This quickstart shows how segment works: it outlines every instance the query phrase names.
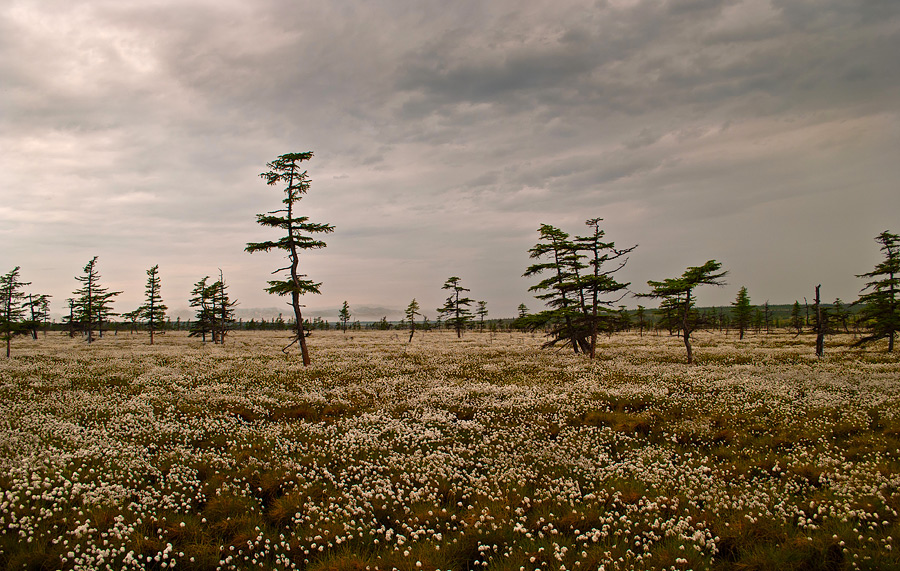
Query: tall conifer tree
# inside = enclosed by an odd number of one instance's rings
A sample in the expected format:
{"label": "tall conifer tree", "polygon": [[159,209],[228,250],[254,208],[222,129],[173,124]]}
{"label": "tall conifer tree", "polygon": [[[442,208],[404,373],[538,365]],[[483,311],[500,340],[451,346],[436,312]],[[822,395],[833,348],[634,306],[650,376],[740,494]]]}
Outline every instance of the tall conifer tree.
{"label": "tall conifer tree", "polygon": [[257,215],[257,221],[260,225],[281,230],[286,234],[279,240],[249,243],[245,249],[249,253],[278,249],[286,252],[290,265],[272,273],[288,272],[286,279],[269,281],[268,293],[284,296],[290,295],[295,316],[296,336],[295,342],[299,342],[304,365],[309,365],[310,359],[305,338],[300,296],[309,293],[319,294],[321,283],[315,283],[299,272],[299,253],[304,250],[325,248],[325,242],[315,239],[312,235],[333,232],[334,226],[310,222],[308,217],[299,215],[297,211],[298,203],[310,187],[310,180],[305,170],[301,172],[299,164],[312,158],[313,152],[283,154],[267,165],[270,170],[260,175],[270,185],[284,184],[285,197],[282,201],[284,208]]}
{"label": "tall conifer tree", "polygon": [[[28,322],[28,326],[31,331],[33,339],[38,339],[38,329],[49,320],[49,298],[53,296],[46,294],[28,294],[25,306],[30,314],[30,318]],[[46,328],[44,332],[46,336]]]}
{"label": "tall conifer tree", "polygon": [[168,307],[163,302],[160,291],[161,283],[158,271],[158,265],[155,265],[147,271],[148,278],[145,291],[145,296],[146,302],[140,309],[139,316],[147,321],[147,324],[150,335],[150,344],[154,344],[154,332],[160,329],[165,320],[165,313]]}
{"label": "tall conifer tree", "polygon": [[885,258],[872,271],[856,276],[862,278],[872,278],[861,291],[866,293],[861,294],[856,304],[862,305],[861,317],[867,320],[870,326],[870,335],[862,338],[855,344],[859,345],[882,339],[888,339],[888,352],[893,352],[896,333],[900,330],[900,269],[900,235],[884,231],[875,238],[880,245]]}

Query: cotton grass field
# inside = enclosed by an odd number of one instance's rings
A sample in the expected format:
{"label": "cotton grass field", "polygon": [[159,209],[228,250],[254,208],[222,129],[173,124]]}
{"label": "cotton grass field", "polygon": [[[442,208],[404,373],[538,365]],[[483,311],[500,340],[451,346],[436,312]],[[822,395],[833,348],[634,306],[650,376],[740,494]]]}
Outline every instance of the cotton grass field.
{"label": "cotton grass field", "polygon": [[851,337],[829,337],[826,357],[816,360],[811,337],[695,334],[696,365],[687,367],[679,338],[628,333],[602,339],[598,360],[538,348],[542,339],[520,333],[420,334],[408,345],[405,333],[381,332],[317,332],[310,338],[313,366],[304,369],[297,354],[283,355],[286,333],[232,333],[226,346],[212,346],[170,331],[150,347],[144,334],[108,336],[91,346],[58,334],[14,341],[12,359],[0,361],[0,567],[11,569],[364,569],[375,570],[898,569],[900,528],[900,362],[881,348],[850,349]]}

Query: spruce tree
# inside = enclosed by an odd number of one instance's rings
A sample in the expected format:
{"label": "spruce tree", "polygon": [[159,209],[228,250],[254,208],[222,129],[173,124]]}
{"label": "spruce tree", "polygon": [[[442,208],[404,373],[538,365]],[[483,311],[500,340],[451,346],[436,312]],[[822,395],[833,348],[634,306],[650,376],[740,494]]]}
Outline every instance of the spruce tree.
{"label": "spruce tree", "polygon": [[884,259],[870,272],[858,275],[861,278],[873,278],[860,290],[867,293],[861,294],[856,303],[862,306],[860,317],[866,321],[870,328],[870,334],[857,341],[856,346],[882,339],[888,339],[888,353],[894,350],[894,341],[897,331],[900,331],[900,271],[900,235],[884,231],[875,238],[884,254]]}
{"label": "spruce tree", "polygon": [[739,339],[743,340],[745,331],[750,325],[753,307],[750,303],[750,299],[746,287],[741,287],[737,295],[735,302],[731,303],[733,307],[732,312],[734,325],[739,329]]}
{"label": "spruce tree", "polygon": [[479,319],[479,328],[483,333],[484,327],[484,318],[488,315],[488,311],[486,305],[486,301],[478,301],[476,304],[476,309],[475,313]]}
{"label": "spruce tree", "polygon": [[24,299],[26,295],[20,290],[31,282],[20,282],[20,267],[16,266],[13,270],[0,277],[0,337],[6,344],[6,357],[9,358],[11,353],[11,340],[15,335],[20,334],[27,330],[23,320],[25,313]]}
{"label": "spruce tree", "polygon": [[795,300],[791,310],[790,319],[790,326],[796,330],[796,335],[800,335],[804,324],[804,320],[803,315],[801,311],[801,307],[798,300]]}
{"label": "spruce tree", "polygon": [[528,314],[528,310],[527,306],[523,303],[520,303],[517,309],[518,313],[518,319],[524,319]]}
{"label": "spruce tree", "polygon": [[281,296],[290,295],[295,316],[296,338],[289,346],[299,341],[304,366],[311,364],[305,338],[303,317],[301,312],[300,295],[311,293],[319,294],[321,284],[308,279],[299,272],[299,253],[304,250],[325,248],[325,242],[312,238],[316,234],[333,232],[334,226],[309,222],[308,217],[297,214],[297,204],[310,187],[310,180],[305,170],[301,172],[299,164],[312,158],[313,152],[283,154],[267,165],[270,170],[259,175],[270,185],[285,184],[284,208],[257,215],[257,222],[263,226],[282,230],[286,234],[278,240],[248,243],[245,250],[250,253],[275,249],[286,251],[291,264],[272,273],[289,272],[285,280],[269,280],[268,293]]}
{"label": "spruce tree", "polygon": [[345,300],[339,313],[339,320],[341,323],[342,332],[346,332],[347,324],[351,317],[351,315],[348,302]]}
{"label": "spruce tree", "polygon": [[155,265],[147,270],[148,279],[145,290],[145,296],[146,302],[140,309],[140,317],[147,321],[147,325],[150,335],[150,344],[154,344],[154,332],[159,329],[165,321],[165,313],[168,307],[163,302],[160,292],[161,283],[158,271],[158,265]]}

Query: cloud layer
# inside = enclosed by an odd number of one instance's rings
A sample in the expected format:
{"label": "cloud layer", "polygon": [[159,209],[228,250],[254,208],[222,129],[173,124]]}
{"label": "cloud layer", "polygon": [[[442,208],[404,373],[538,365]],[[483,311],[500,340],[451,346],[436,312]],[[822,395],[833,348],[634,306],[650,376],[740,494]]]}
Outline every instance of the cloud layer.
{"label": "cloud layer", "polygon": [[786,303],[809,295],[818,282],[827,296],[853,299],[861,284],[855,277],[879,260],[873,237],[884,229],[900,231],[897,152],[900,140],[900,6],[891,0],[839,1],[612,0],[593,2],[400,2],[354,3],[161,1],[135,4],[111,1],[41,2],[12,0],[0,8],[0,225],[3,267],[18,265],[37,291],[52,293],[57,310],[75,287],[74,277],[94,254],[109,285],[123,291],[121,310],[140,304],[146,267],[159,263],[169,307],[186,306],[190,284],[222,267],[243,307],[273,306],[262,289],[269,272],[280,265],[276,254],[243,254],[244,243],[268,237],[253,215],[278,207],[279,193],[257,177],[268,161],[285,152],[313,150],[317,156],[307,165],[314,184],[304,204],[311,219],[336,225],[327,249],[304,257],[305,273],[323,283],[323,296],[305,301],[313,308],[353,303],[403,307],[415,296],[426,308],[439,306],[445,277],[458,275],[495,316],[511,315],[521,301],[537,310],[522,274],[541,222],[579,233],[586,218],[603,216],[608,237],[623,245],[641,244],[621,275],[640,291],[647,280],[670,277],[714,257],[726,264],[733,286],[700,294],[700,303],[727,304],[744,284],[755,302]]}

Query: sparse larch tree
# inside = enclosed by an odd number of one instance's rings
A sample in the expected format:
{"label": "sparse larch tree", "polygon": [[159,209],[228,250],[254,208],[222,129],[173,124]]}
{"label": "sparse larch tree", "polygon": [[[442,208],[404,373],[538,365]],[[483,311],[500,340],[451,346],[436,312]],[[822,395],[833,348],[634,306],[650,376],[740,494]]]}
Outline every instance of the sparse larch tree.
{"label": "sparse larch tree", "polygon": [[146,320],[150,336],[150,344],[154,344],[154,335],[155,331],[160,329],[165,322],[165,314],[167,307],[163,303],[160,291],[161,283],[158,271],[158,265],[155,265],[147,270],[148,279],[145,290],[145,303],[140,309],[140,317]]}
{"label": "sparse larch tree", "polygon": [[690,339],[691,334],[701,323],[693,309],[695,300],[693,293],[696,288],[702,285],[725,285],[721,278],[727,275],[727,271],[720,271],[722,264],[714,260],[709,260],[704,265],[697,267],[688,267],[680,278],[668,278],[661,282],[647,281],[652,290],[648,297],[663,298],[663,304],[677,309],[682,336],[686,349],[688,365],[693,363],[693,354]]}
{"label": "sparse larch tree", "polygon": [[451,294],[447,299],[444,306],[438,309],[439,314],[448,316],[447,322],[452,324],[457,334],[458,339],[462,334],[462,330],[472,321],[473,317],[469,307],[474,301],[467,297],[461,297],[462,293],[470,290],[461,286],[459,277],[454,276],[447,279],[441,289],[451,290]]}
{"label": "sparse larch tree", "polygon": [[888,352],[893,352],[895,336],[900,329],[900,278],[900,235],[884,231],[875,238],[884,254],[884,260],[875,266],[873,271],[858,275],[857,277],[871,279],[861,291],[863,292],[855,303],[863,306],[859,316],[870,325],[870,334],[857,341],[856,346],[882,339],[888,339]]}
{"label": "sparse larch tree", "polygon": [[237,304],[237,301],[232,301],[227,291],[228,287],[224,279],[222,270],[219,270],[219,280],[210,286],[210,290],[207,294],[212,306],[212,334],[214,343],[224,344],[227,335],[235,321],[234,316],[234,308]]}
{"label": "sparse larch tree", "polygon": [[836,298],[832,305],[832,313],[835,323],[840,325],[844,332],[845,333],[849,334],[849,329],[850,313],[844,303],[840,298]]}
{"label": "sparse larch tree", "polygon": [[143,309],[143,305],[134,310],[129,312],[122,313],[121,316],[130,323],[130,333],[133,335],[137,330],[138,322],[141,316]]}
{"label": "sparse larch tree", "polygon": [[[581,321],[588,320],[590,335],[590,359],[595,357],[597,334],[601,324],[605,324],[608,331],[625,326],[621,321],[623,316],[628,316],[624,311],[614,315],[608,312],[610,307],[622,300],[630,283],[619,283],[612,275],[622,269],[628,262],[628,256],[637,246],[617,250],[614,242],[603,242],[605,234],[599,225],[603,218],[593,218],[584,222],[592,231],[590,235],[576,237],[574,241],[576,251],[585,253],[590,271],[579,277],[576,266],[576,281],[574,285],[578,289],[582,313]],[[606,267],[607,262],[617,261],[615,267]],[[614,299],[608,299],[603,296],[614,295]]]}
{"label": "sparse larch tree", "polygon": [[269,280],[268,293],[282,296],[290,295],[295,317],[296,339],[283,350],[297,342],[300,346],[304,366],[311,363],[305,338],[304,323],[301,311],[300,296],[309,293],[319,294],[321,283],[315,283],[299,272],[299,255],[302,250],[325,248],[325,242],[313,238],[313,235],[333,232],[334,226],[309,222],[308,217],[297,215],[297,205],[310,186],[310,180],[305,170],[301,172],[299,164],[312,158],[313,152],[283,154],[267,165],[270,170],[260,175],[270,185],[285,184],[284,208],[266,213],[257,215],[257,222],[263,226],[279,229],[285,233],[279,240],[249,243],[245,250],[250,253],[275,249],[286,251],[289,262],[288,266],[274,271],[273,274],[288,272],[287,280]]}
{"label": "sparse larch tree", "polygon": [[16,266],[13,270],[0,277],[0,338],[6,343],[6,357],[9,358],[11,353],[11,340],[15,335],[23,333],[26,329],[22,322],[25,314],[25,307],[24,302],[25,294],[21,291],[23,287],[30,284],[30,282],[20,282],[20,267]]}
{"label": "sparse larch tree", "polygon": [[107,288],[100,288],[96,300],[95,304],[97,319],[97,329],[99,338],[103,338],[103,325],[111,322],[111,318],[119,314],[114,312],[112,306],[115,297],[121,294],[121,291],[109,292]]}
{"label": "sparse larch tree", "polygon": [[[541,242],[529,250],[530,258],[543,260],[530,266],[523,276],[544,274],[545,278],[528,290],[548,292],[536,296],[551,308],[528,319],[534,327],[550,323],[551,327],[545,347],[563,343],[571,345],[574,350],[594,357],[598,330],[614,331],[620,326],[621,314],[612,309],[627,293],[628,283],[620,283],[612,276],[628,262],[627,255],[637,247],[617,249],[614,242],[604,242],[605,232],[599,228],[600,217],[585,221],[591,232],[589,236],[578,236],[570,241],[569,234],[550,225],[542,224],[539,229]],[[616,260],[613,266],[605,265]]]}

